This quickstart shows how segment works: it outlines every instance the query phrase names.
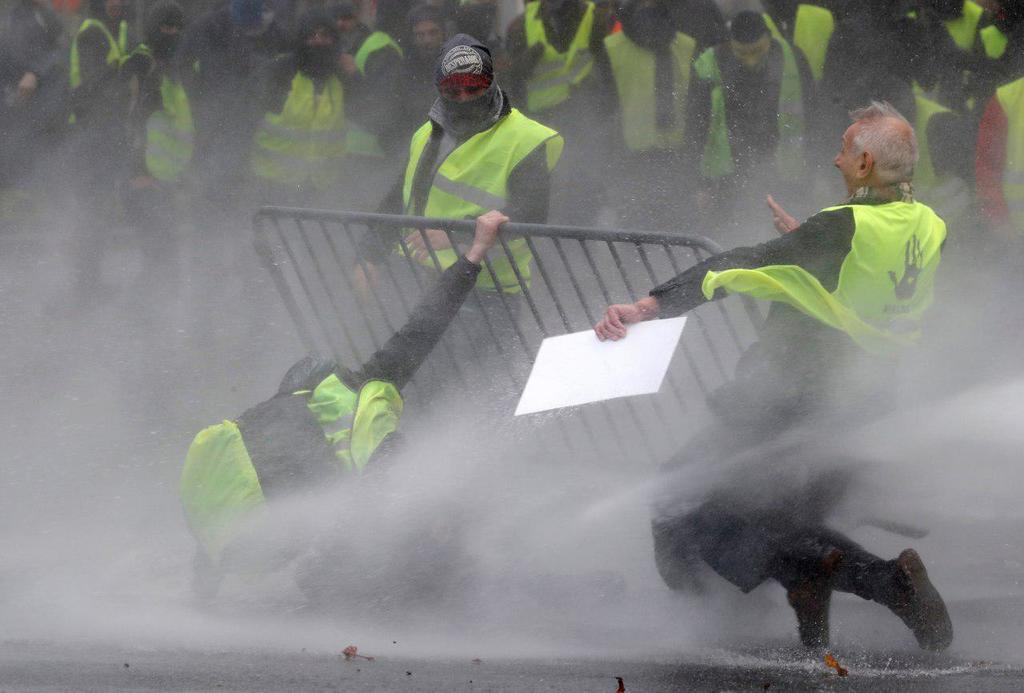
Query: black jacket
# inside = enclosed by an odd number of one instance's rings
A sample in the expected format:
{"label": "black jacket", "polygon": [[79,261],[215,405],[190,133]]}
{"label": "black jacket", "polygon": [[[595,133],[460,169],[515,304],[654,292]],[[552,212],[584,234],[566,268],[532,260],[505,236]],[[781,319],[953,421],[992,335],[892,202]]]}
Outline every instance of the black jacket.
{"label": "black jacket", "polygon": [[[357,370],[351,372],[332,361],[306,356],[288,370],[275,396],[247,410],[236,420],[266,498],[273,498],[290,493],[316,487],[337,478],[337,462],[316,419],[307,407],[305,398],[292,396],[297,390],[312,390],[325,378],[333,373],[356,392],[369,380],[383,380],[402,390],[438,342],[476,282],[480,267],[462,257],[447,269],[413,310],[407,323]],[[380,460],[394,454],[399,445],[398,435],[392,433],[374,453],[375,467],[379,466]]]}
{"label": "black jacket", "polygon": [[[891,399],[894,363],[867,355],[846,333],[828,326],[787,305],[772,303],[756,344],[739,360],[734,381],[723,387],[710,401],[717,414],[735,422],[749,423],[767,416],[791,420],[825,409],[834,409]],[[854,215],[849,208],[816,213],[793,232],[756,246],[735,248],[706,259],[650,292],[658,299],[661,316],[676,316],[706,303],[701,287],[707,272],[731,269],[753,269],[770,265],[798,265],[818,279],[827,292],[836,290],[842,263],[850,251],[855,228]],[[723,298],[726,292],[719,290],[713,299]]]}

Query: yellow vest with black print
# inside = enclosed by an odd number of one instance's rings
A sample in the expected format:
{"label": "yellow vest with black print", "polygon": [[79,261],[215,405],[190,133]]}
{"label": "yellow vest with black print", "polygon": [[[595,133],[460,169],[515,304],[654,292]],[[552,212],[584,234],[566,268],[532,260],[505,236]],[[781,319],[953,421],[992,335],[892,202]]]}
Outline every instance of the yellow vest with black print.
{"label": "yellow vest with black print", "polygon": [[540,10],[541,2],[535,0],[525,5],[524,26],[527,45],[530,49],[538,45],[543,46],[543,53],[527,83],[527,110],[532,113],[538,113],[562,104],[569,99],[572,89],[580,85],[592,72],[593,58],[589,49],[592,33],[595,8],[593,2],[586,2],[583,16],[572,41],[564,53],[560,52],[548,41]]}
{"label": "yellow vest with black print", "polygon": [[332,75],[318,94],[314,81],[298,71],[293,78],[288,96],[280,113],[267,113],[254,137],[254,147],[251,159],[252,172],[258,177],[295,188],[308,184],[320,190],[327,189],[337,182],[343,157],[346,151],[344,99],[341,81]]}
{"label": "yellow vest with black print", "polygon": [[1024,234],[1024,77],[997,89],[996,97],[1006,116],[1008,124],[1006,143],[1006,154],[1003,174],[1002,189],[1009,211],[1012,228],[1018,234]]}
{"label": "yellow vest with black print", "polygon": [[[539,147],[544,146],[548,171],[552,170],[560,159],[565,142],[557,132],[529,118],[514,108],[492,127],[471,137],[449,154],[434,174],[423,211],[412,209],[412,187],[420,159],[433,131],[433,123],[428,121],[413,135],[403,188],[403,201],[406,214],[457,219],[474,218],[493,209],[503,210],[507,203],[507,186],[510,175],[519,164]],[[477,288],[494,291],[498,285],[504,293],[521,293],[517,272],[524,285],[529,286],[532,255],[524,238],[507,241],[515,266],[502,253],[490,263],[494,276],[486,266],[477,282]],[[458,254],[451,248],[434,251],[442,272],[457,261]],[[421,264],[430,267],[436,267],[431,259],[426,257]]]}
{"label": "yellow vest with black print", "polygon": [[[218,562],[224,549],[255,515],[265,511],[266,496],[238,425],[233,421],[225,421],[200,431],[190,446],[180,480],[179,489],[185,515],[190,528],[211,561]],[[381,443],[396,430],[403,410],[403,400],[393,384],[377,380],[367,382],[356,393],[332,373],[311,390],[298,391],[291,396],[306,398],[306,405],[319,424],[341,472],[361,473]]]}
{"label": "yellow vest with black print", "polygon": [[[777,111],[777,123],[779,136],[775,158],[778,174],[789,180],[799,177],[805,169],[804,156],[804,141],[805,123],[801,80],[799,71],[792,49],[785,40],[776,40],[775,44],[780,48],[783,58],[783,67]],[[706,178],[716,178],[731,175],[735,170],[727,123],[724,87],[717,59],[716,49],[705,50],[693,65],[698,78],[711,84],[711,105],[707,136],[701,160],[701,175]]]}
{"label": "yellow vest with black print", "polygon": [[[802,3],[798,5],[795,17],[792,43],[803,52],[815,81],[821,80],[828,46],[835,27],[835,22],[832,12],[820,6]],[[761,14],[770,32],[775,39],[785,41],[775,22],[767,13]]]}
{"label": "yellow vest with black print", "polygon": [[926,205],[916,202],[892,202],[879,205],[842,205],[822,210],[829,211],[848,207],[854,215],[855,227],[850,250],[842,264],[836,290],[828,293],[815,276],[797,265],[781,265],[708,272],[703,281],[703,292],[709,300],[717,289],[786,304],[833,328],[843,331],[860,347],[872,354],[887,354],[915,343],[919,335],[921,316],[932,301],[934,280],[946,234],[946,224]]}

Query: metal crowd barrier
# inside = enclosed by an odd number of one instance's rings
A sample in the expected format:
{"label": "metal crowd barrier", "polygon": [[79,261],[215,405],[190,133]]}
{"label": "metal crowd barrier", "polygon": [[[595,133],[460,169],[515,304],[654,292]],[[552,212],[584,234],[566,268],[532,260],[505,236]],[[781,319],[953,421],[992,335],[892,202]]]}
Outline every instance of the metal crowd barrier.
{"label": "metal crowd barrier", "polygon": [[[487,412],[496,428],[508,427],[518,445],[563,446],[572,454],[594,456],[616,465],[628,460],[662,461],[706,418],[706,396],[731,375],[736,359],[753,337],[760,315],[754,303],[733,297],[697,308],[692,314],[660,394],[619,400],[524,417],[511,417],[540,342],[546,337],[592,328],[608,304],[636,300],[650,289],[721,248],[706,238],[673,234],[511,223],[504,225],[498,244],[490,253],[481,274],[493,273],[493,260],[504,255],[513,265],[509,241],[522,237],[533,256],[529,282],[515,271],[519,292],[474,290],[456,320],[404,393],[408,413],[430,410],[429,400],[447,388]],[[264,206],[254,217],[257,252],[269,273],[306,348],[331,355],[341,364],[359,366],[402,325],[427,285],[437,275],[438,257],[431,251],[432,269],[411,260],[405,238],[428,229],[443,229],[453,246],[470,240],[475,224],[471,221]],[[358,292],[353,270],[367,267],[358,241],[365,232],[395,235],[396,251],[378,268],[379,281],[372,292]]]}

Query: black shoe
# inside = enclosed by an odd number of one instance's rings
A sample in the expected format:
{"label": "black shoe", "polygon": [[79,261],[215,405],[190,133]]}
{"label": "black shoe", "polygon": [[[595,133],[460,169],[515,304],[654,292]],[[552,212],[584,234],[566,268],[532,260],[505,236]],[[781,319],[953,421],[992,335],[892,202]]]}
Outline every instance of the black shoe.
{"label": "black shoe", "polygon": [[822,561],[820,571],[787,591],[787,598],[797,617],[800,640],[804,646],[813,648],[824,647],[829,644],[830,630],[829,621],[830,599],[832,591],[832,576],[842,558],[842,553],[834,548]]}
{"label": "black shoe", "polygon": [[895,561],[901,576],[902,592],[889,607],[913,632],[921,648],[933,651],[940,651],[949,647],[953,638],[952,624],[944,601],[929,579],[924,565],[919,555],[912,548],[903,551]]}

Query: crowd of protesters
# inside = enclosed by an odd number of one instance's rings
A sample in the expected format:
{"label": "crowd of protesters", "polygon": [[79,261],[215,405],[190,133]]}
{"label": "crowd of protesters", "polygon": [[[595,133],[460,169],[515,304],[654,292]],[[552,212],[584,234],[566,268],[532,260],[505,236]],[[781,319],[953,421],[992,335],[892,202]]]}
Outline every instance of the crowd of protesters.
{"label": "crowd of protesters", "polygon": [[509,9],[490,0],[381,0],[377,3],[234,0],[207,8],[166,0],[144,3],[110,0],[53,5],[47,0],[12,0],[6,8],[0,44],[0,181],[5,209],[21,198],[45,205],[57,191],[73,201],[82,225],[125,224],[165,231],[184,219],[218,219],[268,202],[396,212],[391,182],[406,169],[411,140],[439,98],[435,63],[443,43],[456,34],[468,35],[489,49],[505,103],[561,134],[565,155],[550,176],[550,222],[688,231],[711,235],[731,222],[736,208],[766,195],[797,197],[818,179],[815,162],[828,161],[851,109],[873,100],[889,101],[916,126],[922,155],[915,177],[917,199],[935,206],[955,234],[989,230],[1008,235],[1024,231],[1024,97],[1024,3],[1019,0],[849,0],[730,2],[707,0],[534,0],[505,27],[498,16]]}

